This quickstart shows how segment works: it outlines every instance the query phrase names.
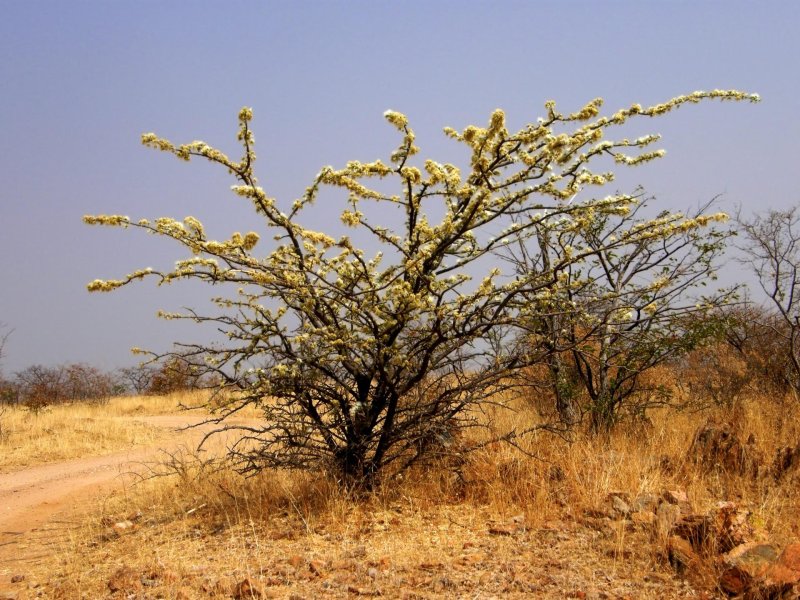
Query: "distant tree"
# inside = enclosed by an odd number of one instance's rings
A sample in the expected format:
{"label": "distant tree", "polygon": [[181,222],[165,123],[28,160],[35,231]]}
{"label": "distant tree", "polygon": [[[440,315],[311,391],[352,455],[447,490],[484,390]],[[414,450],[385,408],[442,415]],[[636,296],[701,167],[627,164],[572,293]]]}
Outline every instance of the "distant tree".
{"label": "distant tree", "polygon": [[[519,269],[541,270],[545,265],[570,263],[569,257],[576,252],[592,252],[587,260],[566,265],[558,282],[531,297],[529,322],[534,337],[533,346],[548,348],[546,363],[559,417],[568,425],[574,423],[579,412],[587,412],[594,432],[612,427],[624,412],[640,413],[653,403],[665,400],[665,388],[650,389],[642,385],[642,376],[654,367],[681,356],[717,333],[714,316],[720,307],[733,300],[733,290],[713,291],[701,297],[696,294],[715,278],[716,264],[732,231],[712,226],[728,219],[724,213],[709,214],[710,203],[689,214],[661,212],[654,218],[642,218],[654,199],[640,197],[628,214],[590,214],[584,227],[555,235],[545,228],[539,235],[537,253],[531,254],[523,250],[510,254]],[[580,394],[584,394],[588,400],[580,406]]]}
{"label": "distant tree", "polygon": [[42,365],[32,365],[15,373],[15,382],[17,386],[20,402],[36,413],[47,406],[63,403],[68,400],[66,389],[66,374],[63,368],[55,367],[46,367]]}
{"label": "distant tree", "polygon": [[762,290],[780,317],[781,326],[771,325],[771,331],[784,341],[789,360],[788,381],[795,392],[800,392],[800,287],[800,209],[794,207],[783,211],[771,210],[747,218],[741,214],[737,218],[744,242],[741,246],[744,256],[739,260],[749,267],[756,276]]}
{"label": "distant tree", "polygon": [[130,391],[136,395],[142,395],[147,393],[151,386],[156,371],[151,365],[137,365],[137,366],[118,369],[119,378]]}
{"label": "distant tree", "polygon": [[71,402],[105,402],[118,391],[113,377],[92,366],[80,363],[75,363],[51,367],[33,365],[15,373],[13,384],[17,400],[36,412],[48,406]]}
{"label": "distant tree", "polygon": [[144,391],[149,394],[156,395],[164,395],[187,390],[198,389],[204,386],[203,378],[207,371],[203,367],[181,357],[174,356],[162,361],[157,368],[151,368],[149,382]]}
{"label": "distant tree", "polygon": [[751,384],[766,393],[784,392],[792,388],[794,366],[791,357],[790,345],[785,342],[789,336],[789,328],[781,315],[772,308],[754,303],[747,298],[745,302],[729,307],[722,314],[724,340],[746,364],[748,379]]}
{"label": "distant tree", "polygon": [[[237,162],[204,142],[176,145],[151,133],[143,136],[143,144],[188,160],[197,156],[222,166],[238,180],[232,191],[251,202],[265,229],[274,235],[275,244],[263,253],[255,252],[258,233],[234,233],[225,241],[210,240],[197,218],[132,221],[123,215],[86,216],[86,223],[140,229],[175,240],[191,253],[169,270],[141,269],[120,280],[94,280],[89,291],[109,291],[149,276],[162,283],[186,278],[233,286],[235,295],[217,298],[220,314],[168,314],[164,316],[212,324],[227,335],[228,344],[179,346],[173,355],[200,365],[235,390],[223,416],[251,404],[264,410],[264,426],[244,429],[241,442],[232,449],[242,471],[251,472],[270,466],[314,469],[327,466],[348,484],[372,486],[380,473],[400,471],[429,454],[433,440],[450,437],[475,424],[482,402],[507,385],[511,374],[527,363],[519,311],[539,292],[560,288],[568,269],[597,255],[601,247],[577,248],[556,265],[516,273],[497,258],[500,251],[514,244],[536,247],[544,229],[551,239],[590,227],[603,215],[626,214],[635,199],[626,193],[597,198],[586,189],[611,182],[613,173],[594,169],[606,159],[621,165],[638,165],[659,157],[664,153],[647,149],[659,136],[614,140],[604,139],[608,131],[634,118],[659,116],[681,106],[710,98],[758,101],[758,96],[719,90],[689,94],[649,108],[637,104],[602,117],[598,98],[573,114],[560,114],[552,101],[546,104],[546,116],[516,132],[507,129],[504,112],[495,110],[487,126],[444,131],[466,147],[471,159],[464,173],[453,164],[416,160],[415,135],[403,114],[389,110],[384,117],[399,131],[401,142],[387,163],[350,161],[341,170],[325,166],[300,198],[283,207],[260,187],[255,177],[251,109],[242,109],[238,136],[245,153]],[[326,187],[343,193],[345,207],[339,218],[353,235],[337,235],[309,229],[301,223]],[[664,235],[655,224],[625,237],[629,245]],[[518,429],[506,438],[526,433]]]}
{"label": "distant tree", "polygon": [[113,376],[87,364],[79,363],[74,363],[60,367],[64,372],[64,396],[70,401],[83,401],[106,402],[114,395],[120,391]]}
{"label": "distant tree", "polygon": [[786,325],[774,310],[755,304],[746,297],[734,303],[723,307],[708,317],[714,321],[716,333],[707,343],[671,364],[679,387],[688,392],[687,401],[696,406],[707,404],[734,408],[745,393],[758,392],[766,397],[780,399],[790,387],[791,362],[784,336],[774,333],[786,329]]}

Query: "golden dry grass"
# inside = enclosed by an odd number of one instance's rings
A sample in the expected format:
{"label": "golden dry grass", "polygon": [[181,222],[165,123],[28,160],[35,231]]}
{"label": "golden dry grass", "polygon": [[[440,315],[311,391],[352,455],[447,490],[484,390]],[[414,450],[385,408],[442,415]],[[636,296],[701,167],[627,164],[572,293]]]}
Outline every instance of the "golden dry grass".
{"label": "golden dry grass", "polygon": [[[777,482],[766,472],[778,448],[800,444],[800,424],[791,411],[793,399],[744,394],[735,405],[698,411],[651,410],[648,422],[625,425],[606,437],[577,436],[571,442],[544,432],[526,439],[519,448],[493,443],[473,453],[463,462],[446,461],[416,469],[367,497],[351,497],[323,475],[268,471],[247,480],[227,470],[211,471],[189,455],[179,458],[175,475],[146,481],[99,501],[51,558],[31,567],[26,582],[36,581],[47,598],[146,597],[184,599],[233,596],[237,584],[247,579],[268,597],[293,598],[376,596],[406,598],[567,598],[708,598],[677,577],[665,558],[663,537],[628,524],[587,518],[587,512],[602,506],[611,491],[628,493],[631,498],[668,489],[685,489],[696,511],[703,512],[723,500],[732,500],[751,511],[750,524],[780,545],[800,538],[800,498],[796,492],[797,478]],[[742,441],[752,436],[751,450],[759,456],[764,472],[759,476],[702,469],[688,453],[697,429],[709,420],[730,423]],[[515,411],[497,411],[491,415],[498,430],[536,422],[532,411],[519,403]],[[119,534],[109,525],[136,514],[135,526]]]}
{"label": "golden dry grass", "polygon": [[159,415],[178,412],[180,403],[186,404],[197,399],[191,394],[177,394],[168,396],[130,396],[114,398],[103,404],[70,404],[51,406],[34,413],[23,407],[11,406],[3,407],[0,417],[0,470],[7,471],[24,467],[83,457],[100,455],[138,446],[151,444],[169,435],[168,431],[136,420],[129,417]]}

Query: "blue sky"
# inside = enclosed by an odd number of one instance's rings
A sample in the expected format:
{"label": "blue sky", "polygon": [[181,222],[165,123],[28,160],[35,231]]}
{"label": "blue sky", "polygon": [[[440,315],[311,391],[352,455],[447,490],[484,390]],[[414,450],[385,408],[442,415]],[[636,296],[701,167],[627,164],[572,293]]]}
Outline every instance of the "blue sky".
{"label": "blue sky", "polygon": [[[107,369],[136,363],[131,345],[163,350],[176,340],[192,341],[198,334],[189,327],[155,319],[156,310],[201,305],[208,292],[190,284],[159,288],[146,283],[109,294],[87,294],[85,284],[96,277],[114,278],[139,267],[168,265],[185,255],[179,248],[136,231],[101,230],[80,223],[86,213],[121,213],[133,218],[195,215],[218,237],[257,227],[246,204],[230,194],[227,174],[200,162],[187,165],[139,145],[139,134],[150,130],[179,142],[203,139],[235,154],[236,114],[242,105],[254,108],[260,180],[270,195],[290,204],[323,165],[387,157],[398,141],[381,116],[388,107],[408,114],[424,156],[441,161],[460,161],[462,150],[441,134],[441,127],[485,123],[494,107],[504,108],[513,127],[536,119],[548,98],[570,111],[601,95],[609,112],[633,102],[653,103],[699,89],[734,88],[762,94],[762,104],[708,103],[637,125],[638,133],[661,132],[668,157],[620,176],[617,187],[645,186],[665,208],[683,209],[723,193],[723,209],[741,205],[745,211],[787,207],[798,201],[794,179],[800,140],[798,79],[800,2],[495,1],[189,2],[14,1],[0,0],[0,199],[0,320],[15,330],[6,347],[5,372],[29,365],[85,361]],[[319,206],[318,227],[337,217],[341,207]],[[736,267],[726,277],[740,277]]]}

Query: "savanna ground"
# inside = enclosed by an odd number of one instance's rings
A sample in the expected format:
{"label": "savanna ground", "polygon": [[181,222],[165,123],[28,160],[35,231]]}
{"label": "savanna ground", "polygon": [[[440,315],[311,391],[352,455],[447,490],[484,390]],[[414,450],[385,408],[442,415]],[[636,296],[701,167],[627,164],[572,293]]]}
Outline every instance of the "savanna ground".
{"label": "savanna ground", "polygon": [[[569,440],[544,432],[523,441],[519,447],[492,443],[459,459],[451,456],[416,469],[367,497],[348,495],[322,473],[265,472],[247,480],[226,469],[214,469],[213,450],[198,454],[188,440],[144,417],[178,414],[177,402],[191,402],[191,397],[117,398],[102,406],[55,406],[38,414],[8,408],[2,418],[0,474],[14,478],[35,464],[57,464],[123,451],[141,451],[142,463],[159,458],[162,466],[127,463],[123,470],[134,470],[144,477],[112,478],[99,487],[59,500],[42,526],[0,548],[9,559],[0,566],[0,593],[10,598],[296,598],[376,596],[396,598],[715,598],[723,594],[697,565],[676,569],[667,549],[667,532],[657,523],[613,516],[608,499],[622,496],[630,503],[671,490],[685,491],[694,511],[701,514],[721,501],[733,501],[746,510],[755,536],[782,546],[800,538],[800,502],[794,475],[777,480],[767,472],[778,449],[800,444],[797,400],[745,389],[733,400],[700,408],[651,410],[648,420],[629,423],[604,436],[576,435]],[[710,421],[726,425],[747,450],[748,466],[742,469],[713,468],[691,447],[699,427]],[[515,410],[490,414],[497,426],[539,419],[531,399],[515,401]],[[674,381],[675,373],[663,368],[653,380]],[[171,449],[170,454],[153,455],[158,446]],[[154,469],[165,476],[151,478]]]}

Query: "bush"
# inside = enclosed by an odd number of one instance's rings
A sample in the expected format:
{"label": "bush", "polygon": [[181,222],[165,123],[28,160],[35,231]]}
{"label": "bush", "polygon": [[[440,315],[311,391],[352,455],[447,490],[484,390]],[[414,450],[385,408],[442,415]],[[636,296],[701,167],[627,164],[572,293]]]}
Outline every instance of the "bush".
{"label": "bush", "polygon": [[[418,160],[414,133],[404,115],[390,110],[384,115],[402,139],[387,163],[350,161],[341,170],[325,166],[300,198],[283,207],[256,182],[250,108],[241,109],[238,135],[244,154],[238,162],[202,141],[178,145],[149,132],[142,143],[185,160],[198,157],[220,165],[237,179],[232,191],[252,204],[262,227],[274,236],[275,244],[264,253],[253,252],[260,238],[257,232],[234,233],[224,241],[211,240],[196,217],[133,220],[121,215],[86,216],[85,223],[139,229],[175,240],[191,254],[168,270],[140,269],[119,280],[94,280],[89,291],[109,291],[148,277],[163,283],[189,278],[234,287],[234,295],[216,298],[219,314],[164,314],[168,317],[212,324],[228,336],[229,343],[217,346],[189,345],[173,352],[238,392],[228,414],[247,404],[262,408],[266,425],[248,429],[233,450],[242,471],[253,472],[268,466],[311,469],[330,467],[344,482],[370,486],[386,470],[398,472],[424,457],[433,437],[475,425],[474,410],[508,384],[509,376],[530,362],[521,310],[537,311],[554,290],[561,291],[565,274],[604,251],[664,235],[657,227],[632,230],[598,248],[576,247],[556,263],[519,272],[499,258],[508,247],[521,247],[536,254],[539,240],[591,229],[599,218],[628,213],[636,198],[623,193],[597,199],[588,189],[611,182],[613,174],[595,168],[605,157],[625,166],[645,163],[664,154],[647,149],[659,136],[617,141],[603,139],[609,130],[639,116],[653,117],[707,98],[758,101],[757,96],[719,90],[682,96],[652,107],[634,105],[601,118],[599,98],[574,113],[562,114],[548,101],[546,116],[516,132],[507,130],[504,112],[495,110],[487,126],[444,131],[470,154],[469,167],[463,172],[453,164]],[[342,194],[345,206],[339,218],[352,234],[314,231],[301,224],[325,188]],[[687,230],[704,224],[685,220]]]}
{"label": "bush", "polygon": [[69,402],[83,401],[104,402],[108,401],[112,395],[120,390],[112,376],[86,364],[75,363],[54,367],[45,367],[41,365],[33,365],[15,373],[13,384],[10,388],[9,395],[14,395],[14,401],[21,403],[35,412],[47,406]]}

